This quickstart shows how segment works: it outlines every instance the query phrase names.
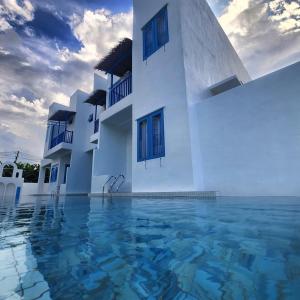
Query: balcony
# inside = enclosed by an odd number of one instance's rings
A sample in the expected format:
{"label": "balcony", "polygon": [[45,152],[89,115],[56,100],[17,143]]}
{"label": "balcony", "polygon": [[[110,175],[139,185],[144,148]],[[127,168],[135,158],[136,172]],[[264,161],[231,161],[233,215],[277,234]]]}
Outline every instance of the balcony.
{"label": "balcony", "polygon": [[113,84],[109,91],[109,102],[110,106],[114,105],[115,104],[127,96],[132,93],[132,75],[130,71],[129,73],[122,78],[120,80]]}
{"label": "balcony", "polygon": [[65,131],[61,133],[55,137],[52,138],[50,142],[49,149],[49,150],[62,143],[72,144],[73,140],[73,131],[71,131],[65,130]]}
{"label": "balcony", "polygon": [[[121,41],[97,64],[96,69],[110,75],[110,86],[107,104],[110,107],[117,103],[132,93],[132,40],[126,38]],[[115,78],[119,78],[118,82],[114,82]]]}

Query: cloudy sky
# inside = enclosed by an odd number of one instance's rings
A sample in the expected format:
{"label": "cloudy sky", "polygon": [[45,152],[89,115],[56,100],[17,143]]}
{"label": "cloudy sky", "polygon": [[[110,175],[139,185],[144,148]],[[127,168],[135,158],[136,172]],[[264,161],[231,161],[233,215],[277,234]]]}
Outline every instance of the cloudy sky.
{"label": "cloudy sky", "polygon": [[[67,104],[69,96],[78,88],[91,92],[93,75],[93,66],[115,43],[124,37],[131,37],[132,11],[132,0],[0,0],[0,152],[21,150],[35,156],[42,156],[48,106],[54,101]],[[253,78],[259,77],[270,72],[300,60],[300,0],[210,0],[209,3]]]}

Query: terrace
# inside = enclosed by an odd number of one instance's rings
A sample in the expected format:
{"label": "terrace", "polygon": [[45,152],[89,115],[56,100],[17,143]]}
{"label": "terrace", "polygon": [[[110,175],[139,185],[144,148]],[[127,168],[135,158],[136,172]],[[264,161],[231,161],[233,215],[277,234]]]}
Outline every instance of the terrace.
{"label": "terrace", "polygon": [[132,40],[125,38],[114,48],[110,52],[107,56],[103,58],[95,68],[106,73],[110,75],[111,82],[109,90],[108,107],[110,107],[114,105],[132,93]]}
{"label": "terrace", "polygon": [[73,132],[70,128],[70,126],[76,113],[75,111],[68,107],[61,105],[55,103],[50,109],[48,120],[48,134],[49,134],[47,147],[45,150],[44,157],[50,159],[63,152],[69,152],[72,150],[73,136]]}

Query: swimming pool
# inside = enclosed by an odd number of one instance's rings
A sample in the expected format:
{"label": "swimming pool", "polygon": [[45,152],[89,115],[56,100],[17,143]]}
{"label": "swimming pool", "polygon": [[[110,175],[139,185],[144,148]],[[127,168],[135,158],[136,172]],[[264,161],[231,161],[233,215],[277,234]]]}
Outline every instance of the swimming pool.
{"label": "swimming pool", "polygon": [[300,299],[300,198],[222,198],[205,200],[176,198],[172,199],[132,199],[128,198],[108,199],[82,197],[46,198],[32,198],[23,198],[19,204],[12,200],[0,201],[0,299],[129,299]]}

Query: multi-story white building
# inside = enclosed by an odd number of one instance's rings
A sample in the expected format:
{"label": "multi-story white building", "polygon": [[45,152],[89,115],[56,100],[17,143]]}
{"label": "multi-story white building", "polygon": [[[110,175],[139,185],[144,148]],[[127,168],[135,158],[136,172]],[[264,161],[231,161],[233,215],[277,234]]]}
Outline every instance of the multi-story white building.
{"label": "multi-story white building", "polygon": [[94,91],[91,95],[78,91],[72,96],[69,107],[53,104],[49,112],[49,123],[40,177],[40,192],[45,192],[44,176],[47,166],[51,169],[50,182],[47,192],[60,190],[61,193],[100,193],[105,182],[112,176],[124,175],[125,181],[121,187],[124,178],[120,176],[114,187],[124,192],[182,192],[215,191],[222,195],[300,195],[300,78],[300,63],[252,81],[238,56],[205,0],[156,0],[150,1],[134,0],[133,40],[124,39],[105,57],[100,61],[96,68],[108,75],[106,79],[95,74]]}

